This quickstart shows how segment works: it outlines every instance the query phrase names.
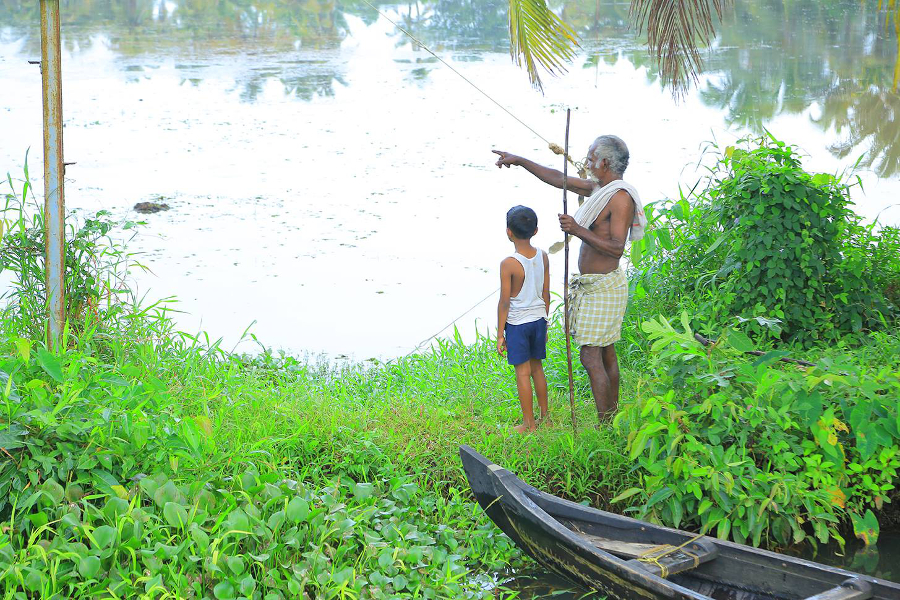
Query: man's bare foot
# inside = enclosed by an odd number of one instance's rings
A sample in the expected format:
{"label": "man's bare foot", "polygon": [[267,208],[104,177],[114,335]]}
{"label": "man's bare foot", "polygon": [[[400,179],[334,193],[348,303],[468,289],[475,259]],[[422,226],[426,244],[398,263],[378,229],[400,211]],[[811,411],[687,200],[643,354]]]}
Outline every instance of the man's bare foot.
{"label": "man's bare foot", "polygon": [[514,427],[513,429],[516,433],[523,434],[531,433],[535,428],[535,427],[528,428],[525,424],[522,424]]}
{"label": "man's bare foot", "polygon": [[598,425],[603,425],[608,424],[612,422],[616,413],[616,410],[613,410],[605,412],[598,412]]}

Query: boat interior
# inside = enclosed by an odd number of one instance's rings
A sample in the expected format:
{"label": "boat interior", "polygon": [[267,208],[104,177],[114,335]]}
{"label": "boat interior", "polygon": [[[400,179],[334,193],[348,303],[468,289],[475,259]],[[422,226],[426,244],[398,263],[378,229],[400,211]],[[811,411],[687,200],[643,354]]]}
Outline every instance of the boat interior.
{"label": "boat interior", "polygon": [[847,575],[836,570],[743,546],[715,543],[707,536],[696,536],[613,515],[605,519],[605,513],[590,511],[590,519],[582,519],[568,511],[559,514],[558,499],[540,493],[543,498],[551,498],[556,502],[542,507],[562,525],[595,547],[626,561],[629,566],[671,581],[717,600],[864,600],[895,596],[880,596],[869,582],[860,577]]}

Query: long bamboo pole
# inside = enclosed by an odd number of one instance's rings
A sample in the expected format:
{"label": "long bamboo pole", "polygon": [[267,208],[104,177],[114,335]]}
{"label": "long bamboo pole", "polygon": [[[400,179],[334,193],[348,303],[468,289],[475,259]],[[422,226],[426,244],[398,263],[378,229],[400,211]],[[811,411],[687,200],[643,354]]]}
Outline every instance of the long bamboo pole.
{"label": "long bamboo pole", "polygon": [[61,54],[59,0],[40,0],[41,32],[41,64],[43,103],[44,192],[45,196],[45,249],[46,286],[48,310],[48,337],[51,344],[59,342],[65,322],[64,287],[65,240],[64,219],[64,194],[63,129],[61,79]]}
{"label": "long bamboo pole", "polygon": [[[574,387],[570,331],[568,286],[569,272],[569,234],[566,233],[564,239],[564,319],[568,375],[569,397],[573,433],[577,431],[574,397]],[[567,109],[564,155],[564,166],[563,173],[564,177],[563,194],[563,213],[567,215],[567,174],[569,139],[570,109]]]}

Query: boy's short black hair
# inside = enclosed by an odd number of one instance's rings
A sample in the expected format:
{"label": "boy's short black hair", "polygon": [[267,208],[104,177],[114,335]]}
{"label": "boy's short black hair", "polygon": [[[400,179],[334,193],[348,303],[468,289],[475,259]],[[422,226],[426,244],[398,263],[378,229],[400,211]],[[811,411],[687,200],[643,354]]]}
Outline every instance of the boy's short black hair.
{"label": "boy's short black hair", "polygon": [[518,205],[511,208],[507,213],[507,226],[512,232],[515,237],[519,239],[529,239],[535,234],[537,227],[537,215],[532,209],[521,205]]}

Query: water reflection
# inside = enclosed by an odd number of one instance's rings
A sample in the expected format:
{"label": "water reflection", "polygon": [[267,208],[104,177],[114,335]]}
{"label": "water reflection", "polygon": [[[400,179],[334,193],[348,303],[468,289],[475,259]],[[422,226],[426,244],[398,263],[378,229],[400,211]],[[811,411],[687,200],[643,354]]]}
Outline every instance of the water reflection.
{"label": "water reflection", "polygon": [[[186,73],[185,81],[195,85],[201,83],[209,56],[219,61],[223,55],[235,55],[237,66],[245,67],[234,76],[241,89],[241,99],[254,102],[270,80],[278,80],[283,86],[286,94],[303,100],[334,95],[334,86],[345,84],[340,61],[336,61],[339,48],[349,31],[346,17],[352,6],[339,10],[334,0],[279,0],[263,3],[241,0],[225,2],[153,0],[65,0],[60,4],[64,49],[68,52],[88,52],[99,43],[129,63],[158,59],[162,56],[184,57],[191,63],[175,65]],[[24,37],[22,53],[35,56],[40,54],[40,39],[34,27],[39,21],[38,4],[21,0],[0,0],[0,24],[17,28],[12,34]],[[292,51],[302,51],[303,60],[277,61],[275,56]],[[148,65],[126,64],[123,70],[138,72],[145,71]]]}
{"label": "water reflection", "polygon": [[[877,0],[805,0],[800,2],[736,0],[707,59],[700,96],[705,104],[724,110],[729,126],[759,133],[778,115],[810,113],[811,120],[837,137],[830,149],[839,159],[868,151],[862,163],[886,178],[900,171],[900,120],[897,115],[900,98],[893,86],[898,43],[893,27],[884,27],[886,12],[877,10]],[[122,57],[170,53],[195,55],[206,50],[248,56],[294,49],[336,51],[348,36],[347,14],[371,24],[377,15],[359,0],[270,0],[262,3],[255,0],[63,0],[62,11],[66,48],[86,50],[102,38]],[[401,24],[437,51],[505,51],[508,47],[505,2],[497,0],[426,0],[406,3],[376,3],[395,14]],[[551,3],[582,36],[587,56],[582,65],[586,69],[625,60],[637,67],[645,67],[648,80],[656,81],[655,66],[628,27],[628,2],[620,0],[556,0]],[[334,86],[346,84],[338,61],[327,60],[315,67],[285,64],[281,69],[249,70],[239,77],[243,99],[252,103],[270,79],[280,81],[287,93],[303,100],[334,95]],[[38,19],[38,5],[28,0],[0,0],[0,23],[30,29]],[[418,65],[407,74],[408,82],[421,82],[429,77],[431,68]],[[39,38],[27,35],[25,53],[39,53]],[[410,41],[397,32],[394,44],[405,45]],[[194,73],[190,82],[202,80],[202,74]]]}
{"label": "water reflection", "polygon": [[867,547],[860,544],[855,540],[849,540],[846,547],[842,550],[834,542],[820,548],[815,553],[811,547],[803,547],[796,555],[806,559],[864,574],[900,583],[900,531],[883,531],[879,537],[877,544]]}
{"label": "water reflection", "polygon": [[511,593],[517,598],[524,600],[544,600],[552,598],[556,600],[604,600],[606,596],[588,591],[554,574],[540,570],[531,570],[498,577],[499,584],[495,589],[497,597],[504,597]]}
{"label": "water reflection", "polygon": [[897,110],[900,99],[894,88],[894,69],[897,58],[898,41],[892,29],[884,28],[886,12],[876,10],[876,3],[851,0],[787,3],[770,0],[763,2],[736,0],[732,22],[722,26],[717,50],[712,53],[707,67],[718,74],[702,89],[701,96],[706,103],[726,110],[731,125],[759,132],[777,115],[803,113],[815,105],[819,113],[810,117],[825,130],[834,128],[840,139],[830,147],[835,156],[842,157],[870,150],[863,164],[874,168],[880,176],[890,176],[899,170],[897,137],[900,133]]}
{"label": "water reflection", "polygon": [[[706,105],[724,110],[726,122],[734,128],[760,133],[779,115],[797,115],[809,112],[812,121],[839,138],[829,148],[836,158],[856,157],[866,153],[860,165],[874,169],[879,176],[887,177],[900,172],[900,97],[896,89],[895,75],[899,48],[894,27],[885,27],[886,11],[879,11],[876,0],[836,0],[791,2],[736,0],[707,56],[700,96]],[[634,45],[625,33],[628,2],[565,2],[562,16],[580,32],[589,50],[584,68],[595,67],[601,60],[611,65],[622,58],[637,66],[647,67],[648,80],[656,81],[655,65],[648,59],[645,49]]]}

